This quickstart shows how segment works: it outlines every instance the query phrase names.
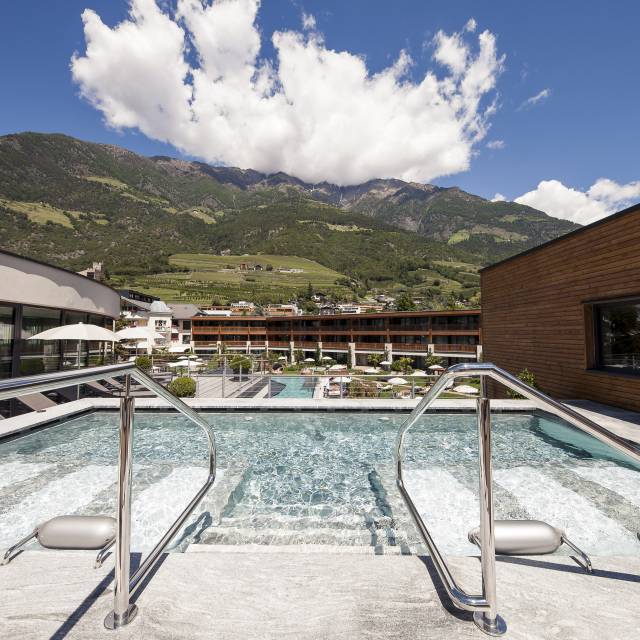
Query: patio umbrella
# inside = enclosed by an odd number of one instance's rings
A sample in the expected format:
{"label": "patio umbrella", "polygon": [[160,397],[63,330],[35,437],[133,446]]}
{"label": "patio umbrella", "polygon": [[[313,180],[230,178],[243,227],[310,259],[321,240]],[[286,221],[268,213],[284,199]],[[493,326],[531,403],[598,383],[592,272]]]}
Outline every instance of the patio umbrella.
{"label": "patio umbrella", "polygon": [[465,394],[478,394],[478,389],[469,385],[460,385],[453,388],[453,391],[458,393]]}
{"label": "patio umbrella", "polygon": [[168,350],[169,353],[182,353],[190,349],[190,345],[184,344],[186,345],[172,345]]}
{"label": "patio umbrella", "polygon": [[386,360],[382,361],[379,364],[383,366],[388,366],[392,364],[390,361]]}
{"label": "patio umbrella", "polygon": [[304,362],[310,363],[314,363],[315,361],[315,359],[313,358],[308,358],[304,359]]}
{"label": "patio umbrella", "polygon": [[430,371],[441,371],[445,368],[439,365],[435,364],[428,367]]}
{"label": "patio umbrella", "polygon": [[390,378],[387,382],[392,385],[404,385],[409,383],[406,379],[399,377]]}
{"label": "patio umbrella", "polygon": [[340,370],[345,369],[348,367],[346,365],[342,364],[335,364],[331,366],[330,365],[329,370]]}
{"label": "patio umbrella", "polygon": [[78,324],[65,325],[49,329],[34,335],[29,338],[31,340],[74,340],[78,342],[78,368],[80,368],[80,359],[81,345],[82,341],[115,342],[120,340],[117,334],[103,327],[91,324],[77,323]]}
{"label": "patio umbrella", "polygon": [[333,383],[338,383],[338,384],[342,383],[347,384],[351,382],[352,382],[352,378],[347,376],[341,376],[343,377],[337,376],[339,377],[334,377],[330,378],[330,382]]}
{"label": "patio umbrella", "polygon": [[379,373],[379,369],[378,368],[368,367],[370,368],[365,368],[364,371],[365,374],[375,374]]}
{"label": "patio umbrella", "polygon": [[324,356],[323,355],[322,360],[333,360],[333,358],[328,356]]}
{"label": "patio umbrella", "polygon": [[414,370],[412,374],[409,374],[413,377],[425,377],[429,375],[424,372],[425,371],[419,370]]}
{"label": "patio umbrella", "polygon": [[277,359],[280,360],[287,360],[286,356],[281,356]]}

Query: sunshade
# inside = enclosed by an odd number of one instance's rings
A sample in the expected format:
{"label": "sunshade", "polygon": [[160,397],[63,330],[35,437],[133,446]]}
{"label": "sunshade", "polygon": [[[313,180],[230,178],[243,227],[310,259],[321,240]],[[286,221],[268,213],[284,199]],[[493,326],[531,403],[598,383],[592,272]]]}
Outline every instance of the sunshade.
{"label": "sunshade", "polygon": [[478,389],[469,385],[460,385],[453,388],[453,391],[458,393],[465,394],[478,394]]}
{"label": "sunshade", "polygon": [[49,329],[34,335],[29,338],[31,340],[66,340],[89,341],[116,342],[121,339],[117,334],[103,327],[91,324],[77,323],[78,324],[65,325]]}

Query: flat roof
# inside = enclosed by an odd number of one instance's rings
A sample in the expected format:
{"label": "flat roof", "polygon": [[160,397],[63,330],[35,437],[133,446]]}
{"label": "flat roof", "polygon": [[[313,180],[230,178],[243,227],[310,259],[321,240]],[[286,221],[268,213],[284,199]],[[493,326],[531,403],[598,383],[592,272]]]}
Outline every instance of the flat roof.
{"label": "flat roof", "polygon": [[98,285],[105,287],[120,296],[119,292],[111,286],[83,275],[77,272],[30,257],[15,253],[4,249],[0,249],[0,253],[13,257],[33,262],[46,267],[68,273],[92,282]]}
{"label": "flat roof", "polygon": [[580,234],[597,227],[604,225],[624,216],[640,212],[640,202],[627,208],[615,213],[575,230],[569,232],[558,237],[492,264],[482,268],[479,272],[486,271],[500,266],[513,260],[533,253],[544,249],[549,246]]}
{"label": "flat roof", "polygon": [[352,319],[371,318],[402,317],[438,316],[461,315],[481,315],[481,309],[444,310],[431,310],[396,312],[391,311],[385,312],[363,313],[320,314],[308,315],[284,316],[243,316],[239,315],[227,316],[197,315],[192,319],[202,319],[208,317],[227,318],[231,320],[271,320],[278,321],[314,319]]}

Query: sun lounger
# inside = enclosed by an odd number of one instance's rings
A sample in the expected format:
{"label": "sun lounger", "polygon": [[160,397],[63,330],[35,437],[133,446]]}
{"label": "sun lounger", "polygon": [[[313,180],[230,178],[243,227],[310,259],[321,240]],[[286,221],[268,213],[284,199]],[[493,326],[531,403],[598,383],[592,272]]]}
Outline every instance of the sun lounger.
{"label": "sun lounger", "polygon": [[42,412],[48,408],[56,406],[55,402],[41,393],[32,393],[17,397],[19,398],[17,399],[33,411]]}

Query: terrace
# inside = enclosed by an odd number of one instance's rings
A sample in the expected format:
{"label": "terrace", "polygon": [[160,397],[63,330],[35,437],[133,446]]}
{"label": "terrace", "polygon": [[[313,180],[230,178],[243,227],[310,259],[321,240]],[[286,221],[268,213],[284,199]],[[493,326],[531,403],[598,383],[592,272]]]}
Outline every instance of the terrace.
{"label": "terrace", "polygon": [[[212,628],[223,637],[410,637],[421,627],[432,638],[482,637],[471,621],[474,609],[481,629],[500,614],[512,638],[551,637],[569,628],[569,637],[632,637],[639,621],[633,602],[640,580],[637,473],[640,453],[628,440],[640,441],[636,417],[626,412],[608,416],[600,405],[562,406],[487,365],[461,365],[437,379],[428,397],[405,400],[268,398],[193,399],[182,403],[129,364],[9,380],[0,384],[0,398],[108,377],[130,376],[156,393],[159,398],[88,398],[3,421],[0,462],[14,477],[2,486],[1,542],[15,542],[34,524],[60,513],[121,514],[115,551],[99,569],[91,569],[95,551],[43,550],[34,543],[2,568],[2,633],[18,637],[108,637],[102,621],[115,606],[118,623],[128,623],[129,601],[140,611],[119,633],[129,638],[209,637]],[[594,570],[591,576],[578,566],[565,546],[550,555],[494,555],[495,537],[482,535],[482,553],[467,541],[467,531],[479,523],[483,532],[492,531],[495,518],[550,520],[590,555]],[[436,399],[448,384],[488,375],[530,397],[524,400],[499,400],[469,399]],[[207,436],[216,433],[217,458],[207,459]],[[133,451],[128,436],[134,401],[136,413]],[[133,460],[133,485],[126,477]],[[480,488],[477,481],[478,458],[482,472]],[[129,560],[134,573],[129,589]]]}

